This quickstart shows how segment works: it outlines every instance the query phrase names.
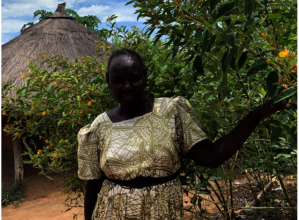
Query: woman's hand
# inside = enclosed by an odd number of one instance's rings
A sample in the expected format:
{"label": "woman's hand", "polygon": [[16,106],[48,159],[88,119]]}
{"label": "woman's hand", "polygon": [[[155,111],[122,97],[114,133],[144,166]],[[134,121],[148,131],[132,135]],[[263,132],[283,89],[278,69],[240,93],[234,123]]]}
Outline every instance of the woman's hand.
{"label": "woman's hand", "polygon": [[296,104],[294,103],[282,104],[281,102],[279,103],[273,104],[273,102],[276,97],[260,105],[252,111],[229,133],[223,137],[218,139],[216,142],[212,143],[208,140],[201,141],[193,146],[187,154],[191,158],[198,164],[202,166],[215,168],[219,166],[227,160],[240,149],[243,144],[253,131],[260,122],[262,118],[265,118],[276,112],[280,110],[287,109]]}
{"label": "woman's hand", "polygon": [[100,192],[104,179],[95,179],[93,180],[87,180],[86,189],[84,197],[84,212],[85,220],[91,220],[91,219],[95,205],[96,205],[98,194]]}
{"label": "woman's hand", "polygon": [[273,103],[277,95],[275,97],[268,101],[260,105],[252,111],[252,113],[261,119],[263,119],[268,117],[278,111],[290,108],[292,106],[296,104],[294,103],[290,103],[284,104],[281,102],[275,103],[275,104]]}

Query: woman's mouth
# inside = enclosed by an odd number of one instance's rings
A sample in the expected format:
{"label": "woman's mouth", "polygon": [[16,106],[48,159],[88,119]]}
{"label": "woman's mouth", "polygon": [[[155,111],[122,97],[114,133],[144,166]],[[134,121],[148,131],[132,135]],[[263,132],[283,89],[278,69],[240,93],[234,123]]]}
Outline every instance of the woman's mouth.
{"label": "woman's mouth", "polygon": [[123,95],[122,98],[127,101],[129,101],[133,99],[134,97],[134,95]]}

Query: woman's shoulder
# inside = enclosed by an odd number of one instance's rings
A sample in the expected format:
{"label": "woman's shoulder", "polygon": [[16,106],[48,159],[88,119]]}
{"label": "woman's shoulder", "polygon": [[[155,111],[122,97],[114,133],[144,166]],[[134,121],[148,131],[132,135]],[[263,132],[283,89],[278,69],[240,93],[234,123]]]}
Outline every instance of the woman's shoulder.
{"label": "woman's shoulder", "polygon": [[91,127],[99,127],[97,126],[101,123],[110,122],[109,118],[108,117],[106,112],[102,112],[104,113],[99,114],[94,120],[91,124]]}
{"label": "woman's shoulder", "polygon": [[109,118],[107,116],[106,112],[104,112],[100,114],[92,121],[92,123],[86,125],[80,129],[79,134],[83,135],[84,134],[95,131],[100,125],[101,124],[107,122],[109,123]]}
{"label": "woman's shoulder", "polygon": [[156,102],[158,105],[165,106],[169,107],[177,105],[190,105],[187,99],[183,97],[179,96],[177,97],[170,97],[172,98],[166,97],[156,98]]}

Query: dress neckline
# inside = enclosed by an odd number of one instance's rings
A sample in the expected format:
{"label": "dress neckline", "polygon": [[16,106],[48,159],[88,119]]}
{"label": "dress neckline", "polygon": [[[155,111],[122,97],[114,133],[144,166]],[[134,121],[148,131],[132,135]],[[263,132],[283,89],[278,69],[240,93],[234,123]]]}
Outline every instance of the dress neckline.
{"label": "dress neckline", "polygon": [[110,118],[107,113],[106,111],[105,113],[106,117],[107,117],[110,122],[110,123],[115,124],[126,122],[138,119],[144,117],[151,115],[155,110],[156,102],[156,100],[158,99],[154,98],[153,108],[152,111],[143,115],[135,117],[134,118],[121,121],[117,122],[112,122]]}

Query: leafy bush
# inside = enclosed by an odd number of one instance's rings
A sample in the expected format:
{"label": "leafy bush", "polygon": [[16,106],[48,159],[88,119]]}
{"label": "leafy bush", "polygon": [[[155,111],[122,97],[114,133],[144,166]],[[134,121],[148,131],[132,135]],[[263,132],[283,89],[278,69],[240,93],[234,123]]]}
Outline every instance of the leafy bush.
{"label": "leafy bush", "polygon": [[[270,99],[282,89],[286,88],[274,101],[297,102],[296,94],[297,90],[297,61],[296,2],[290,1],[271,2],[246,0],[242,1],[193,0],[153,1],[132,0],[126,4],[133,4],[139,17],[147,18],[145,24],[149,25],[147,32],[149,36],[158,28],[154,41],[157,42],[164,35],[168,37],[166,45],[173,60],[178,57],[179,63],[189,67],[183,70],[179,69],[175,76],[185,79],[171,85],[170,90],[179,95],[186,91],[190,92],[189,100],[197,112],[204,129],[212,141],[224,136],[250,111],[263,102]],[[280,184],[284,187],[282,179],[286,174],[295,174],[297,170],[297,159],[296,130],[297,113],[295,108],[289,111],[279,112],[269,118],[262,121],[240,150],[224,165],[217,169],[208,169],[199,167],[186,158],[182,172],[187,173],[182,180],[183,184],[187,184],[186,192],[195,190],[195,194],[191,199],[193,206],[190,210],[196,217],[203,216],[205,212],[201,208],[201,203],[204,199],[202,195],[210,195],[211,200],[215,201],[210,192],[214,192],[218,202],[215,207],[227,219],[233,218],[232,184],[235,177],[233,169],[236,165],[247,177],[253,171],[264,173],[262,178],[257,177],[256,181],[260,182],[260,188],[275,176],[279,179]],[[218,182],[221,178],[227,188],[221,192]],[[292,206],[288,193],[284,190],[287,201]],[[198,175],[200,182],[195,182],[194,173]],[[216,183],[217,189],[210,184],[211,180]],[[292,211],[293,219],[297,213]],[[157,92],[155,96],[163,95]],[[252,194],[256,198],[253,189]],[[170,81],[166,78],[165,83]]]}
{"label": "leafy bush", "polygon": [[[40,54],[41,59],[45,59],[42,65],[55,66],[54,70],[50,72],[34,65],[30,64],[26,73],[21,73],[21,77],[29,83],[24,87],[18,88],[14,99],[10,97],[9,92],[13,87],[9,85],[3,93],[3,99],[9,105],[2,105],[4,114],[9,110],[9,118],[14,117],[15,123],[6,127],[5,131],[12,134],[17,138],[24,136],[37,136],[45,142],[43,148],[39,150],[29,148],[24,138],[24,143],[28,150],[24,155],[29,155],[31,159],[24,163],[31,163],[35,167],[40,168],[43,175],[54,171],[65,175],[65,186],[69,187],[65,193],[83,191],[85,182],[77,178],[77,173],[73,170],[77,168],[77,134],[81,127],[92,122],[97,115],[116,104],[109,95],[105,77],[106,61],[96,62],[96,58],[82,57],[70,63],[58,55],[49,55],[45,52]],[[102,42],[98,42],[98,49],[100,50],[102,46]],[[109,51],[110,48],[105,48]]]}
{"label": "leafy bush", "polygon": [[2,188],[2,196],[1,194],[2,200],[2,205],[4,205],[11,204],[12,202],[18,205],[22,203],[20,202],[24,200],[23,199],[25,193],[23,184],[21,180],[18,181],[12,185],[11,189],[9,190],[6,185]]}

